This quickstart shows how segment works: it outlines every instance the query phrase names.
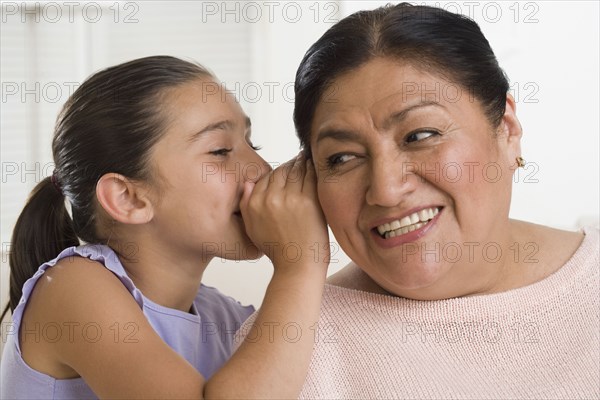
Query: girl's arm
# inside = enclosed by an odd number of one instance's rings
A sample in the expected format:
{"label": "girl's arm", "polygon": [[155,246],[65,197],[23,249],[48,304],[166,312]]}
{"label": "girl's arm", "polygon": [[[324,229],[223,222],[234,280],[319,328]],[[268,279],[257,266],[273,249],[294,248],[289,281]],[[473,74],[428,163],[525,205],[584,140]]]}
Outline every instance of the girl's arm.
{"label": "girl's arm", "polygon": [[208,398],[297,398],[307,373],[318,326],[322,294],[329,262],[329,244],[327,228],[317,199],[314,167],[311,162],[299,157],[274,171],[255,185],[250,198],[250,186],[245,192],[242,202],[242,211],[247,231],[253,241],[273,262],[275,270],[252,329],[230,361],[207,383],[205,393]]}
{"label": "girl's arm", "polygon": [[[119,279],[101,264],[81,257],[72,257],[60,260],[56,265],[48,269],[39,280],[29,299],[20,328],[20,341],[23,358],[33,369],[60,379],[65,379],[81,376],[99,398],[164,398],[203,398],[204,379],[194,367],[168,346],[154,330],[133,297]],[[57,326],[61,330],[57,341],[55,333]],[[36,329],[41,335],[36,336],[31,333]]]}
{"label": "girl's arm", "polygon": [[[292,167],[288,165],[273,172],[271,178],[257,183],[251,196],[249,186],[244,196],[244,219],[251,236],[270,256],[275,266],[275,272],[256,322],[261,329],[261,336],[249,336],[226,365],[207,382],[189,363],[167,345],[154,330],[129,292],[113,274],[99,263],[78,257],[61,260],[41,277],[30,298],[21,326],[20,341],[24,359],[36,370],[63,379],[81,376],[100,398],[297,398],[306,374],[314,341],[312,328],[318,320],[321,296],[330,254],[324,252],[316,261],[310,246],[328,247],[327,229],[316,200],[314,169],[297,160]],[[63,330],[58,340],[38,340],[27,331],[59,326]],[[126,326],[135,327],[135,335],[129,337],[117,331]],[[301,250],[297,254],[280,252],[286,246]]]}

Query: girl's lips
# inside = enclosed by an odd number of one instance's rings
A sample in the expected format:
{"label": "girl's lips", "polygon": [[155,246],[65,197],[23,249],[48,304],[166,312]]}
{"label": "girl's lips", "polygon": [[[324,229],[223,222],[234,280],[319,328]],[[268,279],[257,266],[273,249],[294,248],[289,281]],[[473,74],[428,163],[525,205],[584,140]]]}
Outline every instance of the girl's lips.
{"label": "girl's lips", "polygon": [[402,245],[406,243],[414,242],[425,235],[436,226],[437,222],[441,215],[444,207],[440,207],[439,213],[421,227],[410,232],[386,239],[380,235],[376,228],[371,229],[370,232],[375,243],[382,248],[387,249]]}

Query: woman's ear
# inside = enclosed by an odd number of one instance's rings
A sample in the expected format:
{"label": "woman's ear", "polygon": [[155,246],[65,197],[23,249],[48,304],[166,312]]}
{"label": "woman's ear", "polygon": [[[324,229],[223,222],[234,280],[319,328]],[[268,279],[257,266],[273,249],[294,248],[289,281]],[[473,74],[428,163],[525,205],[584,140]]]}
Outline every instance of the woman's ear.
{"label": "woman's ear", "polygon": [[115,173],[108,173],[101,177],[96,186],[96,195],[99,202],[107,214],[115,220],[125,224],[141,224],[149,222],[153,216],[153,204],[148,194],[149,190],[145,185],[138,183],[132,181],[122,175]]}
{"label": "woman's ear", "polygon": [[516,104],[512,94],[507,94],[505,112],[502,118],[498,133],[498,139],[504,143],[502,144],[506,147],[507,157],[510,165],[515,165],[516,158],[522,156],[520,143],[522,135],[522,130],[521,125],[516,115]]}

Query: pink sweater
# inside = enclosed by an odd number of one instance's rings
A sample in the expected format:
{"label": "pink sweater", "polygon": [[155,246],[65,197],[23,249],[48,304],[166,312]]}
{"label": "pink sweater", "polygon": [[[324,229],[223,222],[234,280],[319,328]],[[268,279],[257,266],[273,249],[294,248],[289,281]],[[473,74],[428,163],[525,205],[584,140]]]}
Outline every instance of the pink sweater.
{"label": "pink sweater", "polygon": [[599,233],[597,229],[586,229],[583,243],[570,260],[554,274],[535,284],[497,294],[432,301],[417,301],[342,288],[326,285],[315,350],[301,399],[510,399],[514,398],[539,399],[600,399],[600,368]]}

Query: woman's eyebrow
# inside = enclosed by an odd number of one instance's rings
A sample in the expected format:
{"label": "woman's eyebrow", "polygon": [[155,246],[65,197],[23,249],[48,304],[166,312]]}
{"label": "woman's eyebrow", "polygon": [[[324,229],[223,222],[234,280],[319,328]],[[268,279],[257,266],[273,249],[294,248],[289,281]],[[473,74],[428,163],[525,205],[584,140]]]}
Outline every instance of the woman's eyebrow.
{"label": "woman's eyebrow", "polygon": [[[402,110],[394,113],[387,118],[382,125],[382,129],[388,129],[393,124],[398,123],[405,119],[410,112],[421,108],[433,106],[445,108],[442,104],[434,101],[422,101],[422,102],[409,106]],[[330,128],[331,129],[326,129],[320,132],[317,137],[317,143],[322,140],[328,138],[339,141],[359,141],[359,135],[352,131],[342,129]]]}
{"label": "woman's eyebrow", "polygon": [[382,129],[388,129],[391,125],[396,124],[403,121],[411,111],[422,108],[431,106],[440,107],[446,109],[443,105],[435,101],[422,101],[422,102],[412,105],[400,111],[396,112],[391,115],[384,121],[382,125]]}
{"label": "woman's eyebrow", "polygon": [[326,129],[320,132],[317,138],[317,143],[322,140],[328,138],[339,141],[356,141],[359,139],[359,135],[354,132],[340,129],[330,128],[332,129]]}

